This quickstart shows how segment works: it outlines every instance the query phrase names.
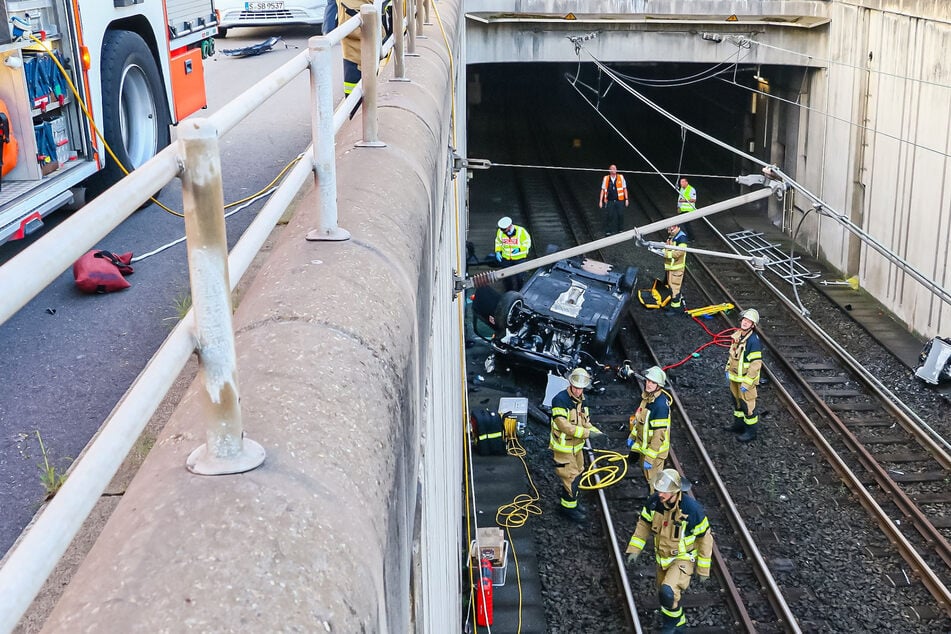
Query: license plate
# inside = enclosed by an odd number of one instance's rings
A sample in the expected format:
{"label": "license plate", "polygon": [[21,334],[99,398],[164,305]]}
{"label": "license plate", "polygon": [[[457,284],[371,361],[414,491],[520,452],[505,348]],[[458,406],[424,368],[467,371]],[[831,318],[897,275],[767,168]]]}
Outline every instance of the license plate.
{"label": "license plate", "polygon": [[245,2],[245,10],[250,11],[282,10],[284,7],[284,1],[258,1],[256,2]]}

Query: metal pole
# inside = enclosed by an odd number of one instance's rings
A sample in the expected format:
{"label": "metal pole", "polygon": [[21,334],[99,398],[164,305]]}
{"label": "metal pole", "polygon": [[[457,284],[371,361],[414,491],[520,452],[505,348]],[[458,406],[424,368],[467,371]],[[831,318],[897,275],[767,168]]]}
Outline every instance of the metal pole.
{"label": "metal pole", "polygon": [[216,475],[247,472],[263,463],[266,453],[261,445],[244,437],[239,399],[228,262],[228,253],[217,129],[204,118],[187,120],[179,128],[179,141],[183,158],[182,187],[188,260],[200,366],[199,378],[204,387],[200,400],[207,420],[206,443],[191,453],[187,460],[187,467],[193,474]]}
{"label": "metal pole", "polygon": [[371,4],[365,4],[360,7],[361,23],[361,81],[363,88],[362,120],[363,124],[363,140],[355,145],[362,147],[386,147],[379,139],[377,109],[378,95],[378,75],[381,39],[381,15],[377,7]]}
{"label": "metal pole", "polygon": [[424,15],[424,24],[431,25],[432,23],[430,15],[431,13],[431,4],[432,0],[423,0],[425,12]]}
{"label": "metal pole", "polygon": [[502,279],[571,257],[631,240],[639,238],[643,235],[662,230],[675,224],[683,224],[697,219],[763,199],[773,194],[773,189],[769,187],[750,193],[669,218],[608,237],[593,241],[503,269],[480,273],[466,280],[466,284],[478,287],[487,285]]}
{"label": "metal pole", "polygon": [[333,105],[332,70],[333,58],[332,44],[327,36],[313,36],[308,42],[310,53],[311,97],[312,117],[311,122],[315,171],[317,184],[318,206],[320,217],[319,228],[311,231],[305,236],[307,241],[342,241],[350,239],[350,233],[338,226],[338,213],[336,193],[335,139],[333,119],[334,114]]}
{"label": "metal pole", "polygon": [[393,55],[394,67],[394,77],[390,81],[407,81],[405,70],[405,24],[404,2],[401,0],[397,0],[393,3],[394,47]]}
{"label": "metal pole", "polygon": [[417,21],[416,22],[417,0],[407,0],[407,15],[409,43],[408,43],[406,56],[415,57],[420,56],[416,51]]}
{"label": "metal pole", "polygon": [[425,0],[416,0],[416,24],[417,28],[416,30],[418,37],[422,38],[426,37],[422,34],[423,32],[424,20],[424,7],[419,4],[421,3],[425,3]]}

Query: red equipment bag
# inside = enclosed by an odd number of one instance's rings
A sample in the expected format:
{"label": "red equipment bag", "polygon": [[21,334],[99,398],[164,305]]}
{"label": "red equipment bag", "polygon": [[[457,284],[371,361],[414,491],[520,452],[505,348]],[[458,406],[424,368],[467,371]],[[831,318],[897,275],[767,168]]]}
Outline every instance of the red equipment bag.
{"label": "red equipment bag", "polygon": [[118,256],[108,251],[102,250],[91,250],[78,259],[73,266],[73,273],[76,286],[84,293],[104,293],[121,290],[132,286],[123,276],[134,273],[130,264],[133,254],[129,252]]}

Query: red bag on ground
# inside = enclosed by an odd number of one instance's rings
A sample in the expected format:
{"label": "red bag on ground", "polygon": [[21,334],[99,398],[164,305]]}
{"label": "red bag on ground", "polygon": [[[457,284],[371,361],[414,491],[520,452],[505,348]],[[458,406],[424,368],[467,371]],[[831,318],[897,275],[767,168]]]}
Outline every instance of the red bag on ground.
{"label": "red bag on ground", "polygon": [[134,273],[130,264],[133,254],[129,252],[117,256],[106,250],[91,250],[78,259],[73,266],[73,273],[76,286],[85,293],[104,293],[121,290],[132,286],[123,276]]}

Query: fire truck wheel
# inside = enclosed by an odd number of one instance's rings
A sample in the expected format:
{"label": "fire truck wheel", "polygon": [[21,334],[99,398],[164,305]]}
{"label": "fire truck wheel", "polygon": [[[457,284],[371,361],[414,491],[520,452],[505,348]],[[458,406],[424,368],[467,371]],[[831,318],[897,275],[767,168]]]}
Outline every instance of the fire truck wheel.
{"label": "fire truck wheel", "polygon": [[[114,154],[127,170],[131,171],[143,164],[170,143],[170,118],[162,79],[152,52],[140,36],[132,31],[112,30],[106,33],[103,44],[101,61],[103,118],[102,131]],[[87,181],[86,193],[89,200],[120,180],[126,173],[106,151],[105,167]]]}

